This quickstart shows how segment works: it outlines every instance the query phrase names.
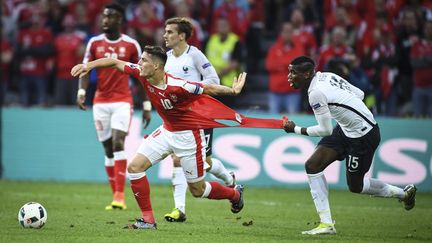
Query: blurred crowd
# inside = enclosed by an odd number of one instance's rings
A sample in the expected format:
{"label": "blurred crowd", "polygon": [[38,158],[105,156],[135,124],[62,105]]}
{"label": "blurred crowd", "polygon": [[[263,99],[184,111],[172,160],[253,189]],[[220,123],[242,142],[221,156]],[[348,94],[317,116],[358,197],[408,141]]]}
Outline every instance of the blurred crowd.
{"label": "blurred crowd", "polygon": [[[164,20],[177,15],[190,18],[194,26],[194,33],[188,42],[202,50],[212,63],[220,76],[222,84],[230,86],[233,78],[241,71],[247,71],[251,77],[255,75],[266,79],[251,79],[255,82],[267,82],[265,91],[269,100],[264,109],[273,113],[310,113],[306,95],[291,88],[287,83],[288,65],[295,56],[309,55],[317,62],[317,71],[333,71],[364,91],[366,104],[377,115],[392,116],[432,117],[432,0],[277,0],[137,0],[117,1],[125,7],[126,13],[122,32],[137,40],[142,47],[148,44],[164,46]],[[75,105],[77,81],[68,74],[72,66],[82,61],[86,43],[92,37],[101,33],[101,13],[103,6],[113,0],[2,0],[1,43],[1,97],[3,105],[36,106],[65,106]],[[236,101],[227,99],[225,103],[236,108]],[[132,90],[138,93],[138,88],[131,81]],[[96,81],[93,75],[91,88],[95,89]]]}

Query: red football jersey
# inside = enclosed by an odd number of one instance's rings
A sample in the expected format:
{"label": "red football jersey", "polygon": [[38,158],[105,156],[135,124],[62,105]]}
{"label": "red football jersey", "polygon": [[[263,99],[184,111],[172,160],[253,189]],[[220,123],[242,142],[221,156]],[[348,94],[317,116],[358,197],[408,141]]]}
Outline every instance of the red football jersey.
{"label": "red football jersey", "polygon": [[84,35],[78,32],[73,32],[71,33],[63,33],[57,36],[55,40],[56,55],[57,75],[57,79],[72,79],[70,72],[73,66],[81,60],[83,54],[79,55],[79,48],[83,45]]}
{"label": "red football jersey", "polygon": [[152,85],[144,78],[139,76],[139,70],[137,65],[133,64],[130,64],[125,66],[124,72],[133,76],[140,80],[140,81],[147,93],[149,99],[156,110],[164,122],[164,127],[170,131],[178,131],[202,128],[199,124],[200,122],[200,118],[196,116],[195,112],[191,110],[191,103],[196,100],[203,91],[203,87],[202,84],[190,82],[179,78],[176,78],[166,73],[166,85],[165,90]]}
{"label": "red football jersey", "polygon": [[163,126],[168,130],[173,132],[178,131],[223,127],[232,127],[233,125],[224,124],[215,120],[228,120],[237,122],[233,126],[242,127],[270,128],[279,129],[283,128],[283,120],[251,118],[243,116],[215,99],[207,95],[202,95],[204,89],[203,84],[191,82],[165,74],[166,85],[164,89],[153,86],[149,81],[144,78],[139,76],[139,70],[138,65],[130,63],[123,68],[125,73],[133,76],[139,80],[143,86],[153,106],[163,120]]}
{"label": "red football jersey", "polygon": [[[124,34],[117,40],[113,41],[107,39],[103,33],[90,39],[87,45],[86,51],[83,62],[84,63],[101,58],[107,57],[114,58],[124,61],[135,63],[139,61],[141,53],[141,49],[137,41]],[[103,69],[97,69],[97,88],[93,102],[94,104],[99,103],[125,102],[132,103],[132,98],[128,80],[128,75],[111,68],[107,68]]]}

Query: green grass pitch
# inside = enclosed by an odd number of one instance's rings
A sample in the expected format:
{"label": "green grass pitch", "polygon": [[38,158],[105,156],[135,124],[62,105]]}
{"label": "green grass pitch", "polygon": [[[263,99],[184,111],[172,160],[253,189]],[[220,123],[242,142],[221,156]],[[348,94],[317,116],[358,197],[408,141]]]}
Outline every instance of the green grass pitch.
{"label": "green grass pitch", "polygon": [[[333,217],[336,221],[337,235],[311,236],[300,235],[301,231],[313,228],[318,220],[309,191],[286,188],[252,188],[245,186],[245,206],[242,212],[235,215],[230,212],[230,204],[226,201],[214,201],[206,199],[195,199],[188,192],[187,205],[187,221],[183,223],[166,223],[162,216],[173,208],[171,187],[167,185],[153,185],[151,189],[152,202],[159,230],[127,230],[121,228],[140,215],[129,186],[126,191],[128,209],[124,211],[105,211],[104,208],[112,197],[107,184],[43,182],[22,182],[0,181],[0,242],[211,242],[301,242],[305,241],[326,242],[432,242],[432,194],[419,192],[417,196],[417,205],[413,210],[407,211],[394,199],[372,198],[368,196],[353,194],[347,191],[330,190],[330,200]],[[21,228],[17,219],[18,210],[23,204],[30,201],[36,201],[44,205],[48,213],[48,220],[44,228],[38,230]]]}

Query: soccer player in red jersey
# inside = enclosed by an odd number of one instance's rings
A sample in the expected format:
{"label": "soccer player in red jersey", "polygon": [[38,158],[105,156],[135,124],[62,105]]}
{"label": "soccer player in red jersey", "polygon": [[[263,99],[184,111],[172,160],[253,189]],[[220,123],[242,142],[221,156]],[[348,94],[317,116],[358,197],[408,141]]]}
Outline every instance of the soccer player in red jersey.
{"label": "soccer player in red jersey", "polygon": [[246,73],[242,73],[234,80],[232,88],[214,84],[193,83],[170,75],[164,72],[164,68],[167,57],[165,50],[160,47],[146,46],[138,64],[134,64],[111,58],[100,59],[84,64],[77,64],[70,73],[74,76],[81,76],[86,74],[94,68],[114,68],[139,79],[147,93],[153,105],[163,120],[163,124],[144,140],[140,146],[135,157],[128,167],[132,190],[142,213],[142,218],[126,227],[133,229],[156,229],[156,225],[151,204],[149,183],[146,174],[147,169],[156,164],[170,154],[174,153],[179,157],[188,183],[189,189],[194,197],[214,199],[228,199],[231,203],[231,211],[236,214],[243,209],[243,185],[238,185],[234,188],[227,187],[217,182],[205,182],[205,174],[206,142],[203,129],[214,127],[214,122],[203,113],[209,109],[214,113],[224,113],[220,108],[215,108],[211,102],[217,102],[213,98],[201,94],[216,95],[229,95],[234,96],[240,93],[245,83]]}
{"label": "soccer player in red jersey", "polygon": [[[129,76],[115,69],[102,69],[97,71],[97,84],[96,93],[93,102],[93,116],[98,138],[103,145],[105,152],[105,167],[113,194],[113,200],[111,204],[106,207],[106,210],[117,209],[126,209],[126,205],[124,201],[124,191],[126,175],[127,158],[124,149],[124,143],[130,124],[132,112],[132,105],[133,101],[129,85]],[[124,34],[120,33],[120,28],[124,14],[124,10],[119,4],[110,4],[104,7],[102,18],[102,26],[104,33],[90,39],[87,45],[83,63],[102,58],[110,57],[111,58],[129,62],[136,62],[140,59],[141,49],[137,41]],[[77,103],[81,109],[85,109],[84,103],[85,99],[85,90],[88,84],[88,75],[80,77],[79,88],[77,96]],[[146,126],[150,120],[150,115],[151,105],[149,101],[144,101],[143,106],[143,120]]]}

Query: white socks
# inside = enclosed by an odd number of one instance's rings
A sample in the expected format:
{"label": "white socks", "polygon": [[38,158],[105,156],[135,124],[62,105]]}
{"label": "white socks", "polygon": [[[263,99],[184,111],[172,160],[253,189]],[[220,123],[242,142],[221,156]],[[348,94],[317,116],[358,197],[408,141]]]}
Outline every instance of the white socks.
{"label": "white socks", "polygon": [[173,170],[173,176],[172,180],[173,188],[173,193],[175,205],[175,207],[184,213],[185,213],[185,209],[186,193],[188,185],[182,167],[174,167]]}
{"label": "white socks", "polygon": [[212,158],[212,164],[211,168],[208,172],[212,174],[219,179],[220,179],[224,182],[226,186],[229,186],[233,184],[233,178],[229,172],[224,166],[220,160],[215,158]]}
{"label": "white socks", "polygon": [[209,195],[212,189],[212,187],[210,183],[209,182],[205,182],[205,184],[206,186],[202,196],[200,197],[203,198],[207,198]]}
{"label": "white socks", "polygon": [[114,166],[114,158],[109,158],[105,156],[105,162],[104,162],[106,167],[110,167]]}
{"label": "white socks", "polygon": [[324,176],[323,172],[315,174],[308,174],[308,179],[311,191],[312,198],[321,221],[321,223],[333,224],[333,221],[331,215],[329,203],[328,198],[328,185]]}
{"label": "white socks", "polygon": [[363,188],[361,193],[379,197],[394,197],[399,199],[403,199],[405,195],[405,193],[402,188],[397,187],[372,178],[364,178],[363,183]]}

